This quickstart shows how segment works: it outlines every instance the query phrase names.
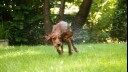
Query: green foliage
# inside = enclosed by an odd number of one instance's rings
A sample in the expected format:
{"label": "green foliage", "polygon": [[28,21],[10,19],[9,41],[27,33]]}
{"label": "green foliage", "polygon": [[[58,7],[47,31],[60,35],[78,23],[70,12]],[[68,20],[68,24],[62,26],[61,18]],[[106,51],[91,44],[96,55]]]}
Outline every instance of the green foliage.
{"label": "green foliage", "polygon": [[[15,0],[11,1],[0,1],[2,2],[1,5],[1,9],[4,9],[0,11],[0,19],[2,22],[0,24],[3,24],[1,25],[0,26],[2,26],[4,27],[0,29],[2,31],[0,36],[2,37],[0,38],[8,38],[10,42],[10,44],[38,44],[42,41],[40,40],[39,39],[41,34],[43,34],[43,13],[41,11],[42,7],[40,7],[43,2],[43,1],[39,0],[41,1],[34,0],[30,1],[32,0],[29,0],[13,1]],[[9,35],[7,36],[4,35]]]}
{"label": "green foliage", "polygon": [[[9,39],[10,44],[38,44],[42,43],[42,39],[41,41],[40,36],[44,34],[44,27],[43,29],[44,21],[44,16],[45,16],[43,12],[44,0],[1,0],[0,3],[0,39]],[[85,43],[92,42],[104,42],[108,38],[116,39],[120,41],[126,41],[127,37],[127,9],[126,0],[93,0],[93,3],[87,20],[83,28],[84,30],[78,32],[77,36],[74,37],[75,42],[78,43],[87,42]],[[74,20],[75,13],[72,12],[72,14],[65,14],[65,16],[64,20],[70,23]],[[56,0],[50,0],[50,8],[52,8],[59,7],[60,3],[60,1]],[[79,7],[83,0],[67,0],[65,1]],[[54,12],[50,12],[53,13],[50,15],[52,23],[52,25],[56,23],[58,16],[58,14],[54,14]],[[70,5],[69,8],[71,7]]]}
{"label": "green foliage", "polygon": [[112,38],[117,38],[118,40],[125,41],[127,40],[127,7],[126,0],[118,0],[118,5],[113,15],[112,20],[112,28],[110,32]]}
{"label": "green foliage", "polygon": [[75,53],[74,51],[72,56],[68,56],[68,50],[67,46],[64,46],[64,53],[62,56],[58,56],[58,55],[54,47],[52,46],[17,46],[3,47],[5,48],[0,47],[0,72],[6,72],[10,71],[17,72],[54,72],[126,72],[127,70],[127,58],[126,60],[127,54],[127,44],[106,44],[100,43],[102,44],[84,44],[76,45],[77,48],[78,46],[79,52],[80,53]]}
{"label": "green foliage", "polygon": [[9,29],[6,29],[9,27],[4,26],[2,21],[1,23],[0,21],[0,39],[5,39],[10,37]]}
{"label": "green foliage", "polygon": [[[126,14],[127,14],[126,10],[127,6],[126,8],[126,2],[123,2],[127,0],[120,0],[122,1],[118,0],[96,0],[98,1],[94,1],[89,15],[86,23],[84,27],[89,32],[94,35],[89,35],[94,37],[92,37],[91,38],[95,37],[93,38],[96,38],[92,41],[96,41],[101,42],[107,40],[105,39],[110,37],[114,38],[115,38],[115,37],[121,41],[125,41],[126,39],[126,26],[127,28],[126,23],[127,23],[126,18]],[[121,4],[122,6],[122,7],[120,6]],[[122,38],[124,39],[119,39]]]}
{"label": "green foliage", "polygon": [[80,6],[83,0],[67,0],[67,2],[72,3],[77,6]]}

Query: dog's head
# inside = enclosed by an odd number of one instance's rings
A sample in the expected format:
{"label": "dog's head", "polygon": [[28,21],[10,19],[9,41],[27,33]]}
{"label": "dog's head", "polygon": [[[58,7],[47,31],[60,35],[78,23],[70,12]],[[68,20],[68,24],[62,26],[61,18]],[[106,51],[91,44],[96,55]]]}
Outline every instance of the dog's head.
{"label": "dog's head", "polygon": [[62,45],[61,35],[60,35],[53,33],[48,35],[43,36],[43,40],[47,41],[51,41],[55,47],[63,46]]}
{"label": "dog's head", "polygon": [[51,40],[54,46],[57,47],[62,46],[62,44],[61,35],[55,34],[53,33],[51,36]]}

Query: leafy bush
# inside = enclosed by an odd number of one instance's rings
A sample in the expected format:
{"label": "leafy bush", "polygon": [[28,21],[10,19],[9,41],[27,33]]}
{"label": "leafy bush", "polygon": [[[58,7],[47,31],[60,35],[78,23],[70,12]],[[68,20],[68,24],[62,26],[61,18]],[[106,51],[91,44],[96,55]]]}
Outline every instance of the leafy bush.
{"label": "leafy bush", "polygon": [[6,39],[10,37],[10,35],[8,27],[3,25],[3,22],[0,22],[0,39]]}
{"label": "leafy bush", "polygon": [[106,42],[106,39],[110,37],[109,33],[105,32],[101,32],[98,36],[98,42]]}
{"label": "leafy bush", "polygon": [[88,30],[80,30],[74,34],[73,38],[75,43],[85,43],[89,42],[91,37],[90,38],[89,32],[86,31]]}

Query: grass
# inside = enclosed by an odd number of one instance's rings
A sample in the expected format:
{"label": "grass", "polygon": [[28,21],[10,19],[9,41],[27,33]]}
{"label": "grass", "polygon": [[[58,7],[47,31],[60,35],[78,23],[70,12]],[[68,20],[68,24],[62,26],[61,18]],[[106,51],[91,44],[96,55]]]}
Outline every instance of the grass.
{"label": "grass", "polygon": [[59,56],[53,46],[42,46],[44,45],[38,46],[11,46],[3,48],[4,47],[0,47],[0,72],[126,72],[127,70],[127,44],[106,44],[102,43],[100,44],[84,44],[76,45],[77,48],[78,46],[79,52],[80,53],[77,53],[73,52],[73,55],[69,56],[68,55],[68,51],[67,46],[64,46],[64,54],[61,56]]}

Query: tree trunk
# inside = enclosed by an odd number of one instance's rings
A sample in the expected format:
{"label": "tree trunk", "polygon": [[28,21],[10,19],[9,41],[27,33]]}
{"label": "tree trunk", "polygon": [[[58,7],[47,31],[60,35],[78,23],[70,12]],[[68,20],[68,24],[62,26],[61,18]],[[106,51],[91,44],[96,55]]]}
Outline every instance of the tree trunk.
{"label": "tree trunk", "polygon": [[75,19],[72,23],[72,28],[74,32],[79,31],[83,26],[89,13],[91,6],[93,0],[83,0],[82,4],[81,5],[78,13],[76,14]]}
{"label": "tree trunk", "polygon": [[64,15],[65,3],[66,1],[65,0],[61,0],[61,2],[59,12],[59,21],[64,19]]}
{"label": "tree trunk", "polygon": [[45,0],[44,5],[44,24],[45,34],[49,34],[51,32],[52,24],[51,26],[50,13],[50,6],[49,8],[50,4],[50,0]]}

